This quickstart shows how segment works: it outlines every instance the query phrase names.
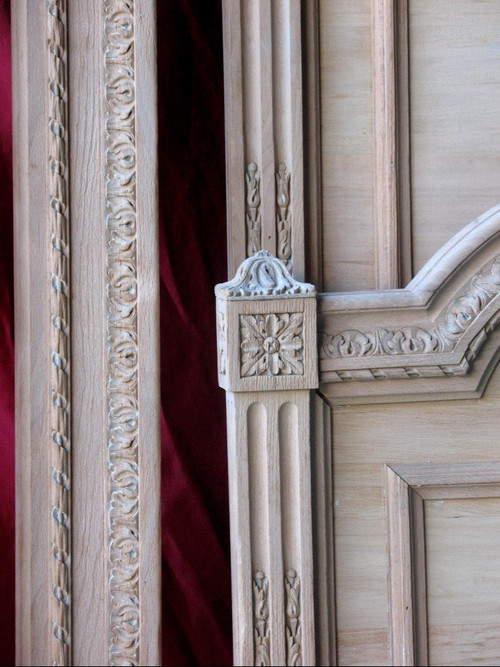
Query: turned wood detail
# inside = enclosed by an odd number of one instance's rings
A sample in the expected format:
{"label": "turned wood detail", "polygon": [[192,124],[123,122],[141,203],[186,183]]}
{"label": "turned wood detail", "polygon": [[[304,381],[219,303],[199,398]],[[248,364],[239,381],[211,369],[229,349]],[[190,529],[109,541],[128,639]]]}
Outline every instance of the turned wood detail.
{"label": "turned wood detail", "polygon": [[134,27],[134,0],[105,0],[106,140],[106,218],[107,240],[107,363],[109,506],[109,569],[110,621],[109,658],[111,664],[139,664],[140,624],[139,576],[139,441],[137,304],[138,292],[137,267],[136,154],[135,116]]}
{"label": "turned wood detail", "polygon": [[67,29],[66,8],[64,0],[51,0],[47,5],[48,89],[47,102],[48,124],[47,139],[49,193],[50,265],[50,304],[51,322],[50,331],[51,383],[50,421],[51,474],[52,478],[51,503],[52,594],[50,599],[51,647],[53,665],[71,665],[71,620],[72,588],[71,565],[71,418],[70,414],[71,394],[70,363],[70,277],[69,254],[70,230],[69,207],[69,176],[67,110],[68,101],[67,74]]}

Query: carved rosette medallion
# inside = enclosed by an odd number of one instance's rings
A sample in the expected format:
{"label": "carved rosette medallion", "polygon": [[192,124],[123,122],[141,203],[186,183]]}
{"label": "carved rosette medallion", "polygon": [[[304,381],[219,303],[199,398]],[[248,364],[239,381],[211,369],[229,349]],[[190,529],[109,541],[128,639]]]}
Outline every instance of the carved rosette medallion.
{"label": "carved rosette medallion", "polygon": [[290,175],[285,164],[280,162],[276,175],[276,197],[277,213],[276,217],[277,233],[277,257],[283,261],[290,271],[292,268],[292,222],[290,208]]}
{"label": "carved rosette medallion", "polygon": [[134,45],[134,0],[104,0],[105,64],[106,85],[105,92],[105,106],[107,275],[107,381],[109,500],[109,561],[110,603],[109,658],[112,665],[139,665],[140,616],[139,607],[139,476],[138,463],[139,429],[138,407],[137,272],[136,151]]}
{"label": "carved rosette medallion", "polygon": [[269,618],[268,595],[268,580],[263,572],[259,570],[255,574],[253,582],[254,629],[254,657],[256,666],[266,666],[270,665],[270,635],[268,623]]}
{"label": "carved rosette medallion", "polygon": [[70,283],[69,251],[70,231],[69,208],[68,156],[67,29],[66,5],[64,0],[50,0],[47,5],[48,89],[47,102],[48,106],[47,135],[49,204],[48,214],[51,243],[50,248],[50,294],[51,324],[49,331],[51,367],[50,427],[51,469],[51,549],[52,573],[50,606],[52,663],[59,665],[71,665],[71,616],[72,588],[71,565],[71,425],[70,406],[71,402],[70,361]]}
{"label": "carved rosette medallion", "polygon": [[285,578],[286,606],[285,614],[286,628],[286,641],[287,665],[292,666],[298,666],[302,665],[301,639],[300,606],[300,580],[295,570],[291,569],[287,571]]}
{"label": "carved rosette medallion", "polygon": [[256,163],[252,162],[247,165],[245,174],[246,188],[246,253],[249,258],[261,249],[262,245],[261,234],[262,226],[260,210],[261,199],[260,194],[260,177],[258,174],[258,168]]}
{"label": "carved rosette medallion", "polygon": [[304,371],[303,358],[303,313],[286,313],[274,314],[264,315],[240,315],[241,377],[248,377],[254,375],[303,375]]}

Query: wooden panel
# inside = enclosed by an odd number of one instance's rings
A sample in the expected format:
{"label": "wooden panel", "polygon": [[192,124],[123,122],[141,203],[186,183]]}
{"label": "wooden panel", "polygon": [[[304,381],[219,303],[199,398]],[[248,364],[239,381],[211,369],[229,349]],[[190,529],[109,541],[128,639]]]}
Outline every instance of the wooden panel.
{"label": "wooden panel", "polygon": [[496,370],[482,399],[445,402],[351,406],[338,406],[333,409],[334,491],[336,601],[338,662],[345,665],[390,664],[386,538],[385,466],[394,462],[422,464],[429,462],[434,466],[456,462],[466,465],[498,460],[497,432],[500,427],[500,418],[497,407],[500,396],[500,373]]}
{"label": "wooden panel", "polygon": [[371,7],[370,0],[324,0],[319,2],[320,22],[320,49],[323,223],[324,232],[323,251],[324,289],[328,291],[374,288],[373,177],[373,153]]}
{"label": "wooden panel", "polygon": [[500,497],[425,501],[425,526],[427,561],[427,608],[429,635],[429,665],[497,665],[500,652],[500,611],[498,603],[500,588],[498,573],[498,554],[500,550]]}
{"label": "wooden panel", "polygon": [[500,82],[498,76],[498,27],[500,23],[500,4],[495,0],[441,0],[437,3],[420,0],[410,0],[410,89],[412,216],[414,267],[416,272],[457,230],[498,202],[498,160],[500,141]]}

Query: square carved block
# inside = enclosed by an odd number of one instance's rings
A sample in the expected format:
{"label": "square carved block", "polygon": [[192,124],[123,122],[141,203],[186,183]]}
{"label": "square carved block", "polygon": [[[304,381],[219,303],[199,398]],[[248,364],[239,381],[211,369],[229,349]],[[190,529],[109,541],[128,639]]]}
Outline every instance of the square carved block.
{"label": "square carved block", "polygon": [[[267,277],[272,276],[273,280],[266,283],[266,289],[262,288],[259,292],[272,292],[266,294],[258,293],[255,279],[250,286],[237,278],[216,288],[217,302],[218,368],[220,386],[229,391],[252,391],[309,389],[317,387],[316,304],[314,286],[295,282],[281,262],[264,251],[246,260],[247,266],[255,266],[259,259],[266,261],[265,272]],[[272,269],[283,274],[287,282],[281,282]],[[236,277],[245,266],[244,262]],[[272,293],[281,290],[280,294]]]}

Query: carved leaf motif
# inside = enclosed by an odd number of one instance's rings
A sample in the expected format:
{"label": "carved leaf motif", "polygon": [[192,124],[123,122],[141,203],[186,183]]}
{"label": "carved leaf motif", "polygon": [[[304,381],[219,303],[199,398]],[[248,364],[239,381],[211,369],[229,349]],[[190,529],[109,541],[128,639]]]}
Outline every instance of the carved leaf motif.
{"label": "carved leaf motif", "polygon": [[106,185],[107,271],[107,362],[109,505],[110,628],[109,655],[111,664],[139,664],[140,622],[139,593],[139,477],[138,456],[139,422],[137,373],[138,369],[137,310],[138,291],[136,245],[136,148],[135,123],[134,20],[134,0],[105,0]]}
{"label": "carved leaf motif", "polygon": [[286,314],[252,315],[240,315],[241,377],[260,376],[268,375],[272,376],[283,375],[303,375],[304,371],[303,358],[303,313]]}
{"label": "carved leaf motif", "polygon": [[500,294],[500,255],[470,280],[463,293],[452,300],[439,317],[436,326],[427,330],[420,327],[406,327],[396,330],[390,330],[379,328],[365,332],[350,330],[334,335],[324,333],[321,345],[321,354],[323,358],[339,358],[384,355],[396,355],[427,354],[435,352],[447,352],[453,350],[461,338],[489,303]]}
{"label": "carved leaf motif", "polygon": [[254,661],[256,666],[266,666],[270,665],[270,634],[268,624],[269,613],[268,604],[268,580],[262,571],[257,571],[254,577],[253,584],[254,624]]}
{"label": "carved leaf motif", "polygon": [[286,627],[287,649],[287,665],[302,665],[301,642],[301,629],[300,616],[301,612],[300,605],[300,580],[295,570],[290,570],[286,573],[285,580],[286,602]]}

